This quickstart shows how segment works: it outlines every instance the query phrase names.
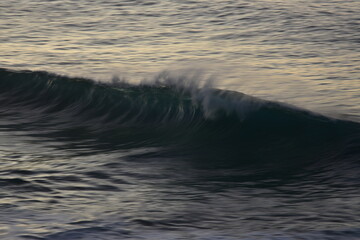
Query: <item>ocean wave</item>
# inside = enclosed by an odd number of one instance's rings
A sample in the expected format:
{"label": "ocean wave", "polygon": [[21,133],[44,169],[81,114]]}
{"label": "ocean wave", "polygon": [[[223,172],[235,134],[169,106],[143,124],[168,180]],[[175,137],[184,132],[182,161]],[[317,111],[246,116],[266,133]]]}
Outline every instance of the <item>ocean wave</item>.
{"label": "ocean wave", "polygon": [[211,88],[208,84],[198,85],[184,77],[175,77],[163,72],[152,82],[135,85],[119,82],[103,83],[81,78],[72,78],[41,71],[16,71],[0,68],[0,102],[1,116],[12,116],[12,122],[7,128],[31,130],[33,135],[64,141],[72,141],[79,144],[94,148],[128,149],[138,147],[165,147],[167,153],[184,156],[190,155],[199,158],[210,158],[219,159],[223,162],[277,162],[286,163],[328,159],[359,156],[360,136],[360,123],[331,118],[282,103],[266,101],[237,92]]}

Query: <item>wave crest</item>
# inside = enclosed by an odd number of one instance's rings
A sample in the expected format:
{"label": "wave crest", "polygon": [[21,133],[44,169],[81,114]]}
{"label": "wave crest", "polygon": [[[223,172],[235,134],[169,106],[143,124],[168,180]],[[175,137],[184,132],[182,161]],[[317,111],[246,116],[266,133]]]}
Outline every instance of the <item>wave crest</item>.
{"label": "wave crest", "polygon": [[166,72],[159,74],[154,81],[133,85],[117,81],[107,84],[80,78],[71,78],[45,72],[19,71],[0,69],[0,107],[3,113],[21,112],[22,116],[17,118],[15,122],[24,123],[39,129],[44,129],[48,137],[50,131],[63,138],[78,138],[85,139],[94,138],[115,148],[132,148],[138,146],[168,146],[178,152],[188,152],[192,155],[214,157],[224,159],[247,159],[247,161],[257,161],[271,158],[271,161],[287,161],[292,158],[311,159],[326,156],[336,156],[347,151],[347,143],[351,142],[351,149],[359,145],[360,128],[358,123],[333,119],[285,104],[266,101],[240,93],[212,88],[209,81],[198,84],[192,80],[199,76],[194,75],[190,77],[180,76],[175,77]]}

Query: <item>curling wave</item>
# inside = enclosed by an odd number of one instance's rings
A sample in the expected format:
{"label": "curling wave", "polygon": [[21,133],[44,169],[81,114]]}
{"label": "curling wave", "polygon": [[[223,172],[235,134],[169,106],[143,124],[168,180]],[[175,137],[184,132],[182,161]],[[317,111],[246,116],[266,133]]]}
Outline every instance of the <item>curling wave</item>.
{"label": "curling wave", "polygon": [[97,148],[126,149],[140,147],[159,147],[167,149],[157,153],[186,156],[190,155],[225,162],[273,162],[289,163],[348,157],[355,159],[359,156],[360,123],[330,118],[281,103],[266,101],[237,92],[215,89],[208,87],[196,87],[183,84],[176,84],[169,75],[161,75],[155,83],[134,85],[122,83],[105,84],[86,79],[65,77],[45,72],[19,71],[0,69],[0,115],[5,119],[11,119],[12,123],[7,125],[8,130],[19,129],[30,131],[32,135],[64,141],[74,141],[73,148],[86,142],[88,147]]}

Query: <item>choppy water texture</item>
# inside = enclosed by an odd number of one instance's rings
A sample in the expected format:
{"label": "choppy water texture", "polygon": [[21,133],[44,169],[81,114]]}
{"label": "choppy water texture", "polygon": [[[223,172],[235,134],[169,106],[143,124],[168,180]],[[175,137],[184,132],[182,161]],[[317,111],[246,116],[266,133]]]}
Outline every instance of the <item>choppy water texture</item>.
{"label": "choppy water texture", "polygon": [[356,1],[229,1],[165,1],[117,1],[113,0],[85,1],[8,0],[0,4],[0,239],[178,239],[267,240],[328,239],[345,240],[360,239],[360,84],[359,75],[360,3]]}

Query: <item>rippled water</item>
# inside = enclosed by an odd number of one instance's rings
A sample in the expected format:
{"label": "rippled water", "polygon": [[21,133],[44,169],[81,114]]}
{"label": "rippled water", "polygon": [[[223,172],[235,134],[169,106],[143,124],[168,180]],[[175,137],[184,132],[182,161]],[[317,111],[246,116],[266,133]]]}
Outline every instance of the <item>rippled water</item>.
{"label": "rippled water", "polygon": [[48,1],[41,0],[34,1],[11,0],[0,3],[1,13],[1,47],[2,56],[0,63],[3,67],[40,70],[93,78],[107,79],[115,73],[132,81],[137,81],[163,70],[192,67],[201,68],[207,73],[216,74],[216,84],[220,86],[270,99],[285,101],[317,110],[355,115],[359,114],[359,44],[360,34],[358,13],[360,9],[358,1],[268,1],[264,0],[250,1],[230,1],[226,0],[206,1]]}
{"label": "rippled water", "polygon": [[[360,165],[360,71],[359,67],[360,5],[359,1],[277,1],[257,0],[173,1],[169,0],[139,1],[7,0],[0,4],[0,239],[15,239],[250,239],[322,239],[351,240],[360,238]],[[261,99],[279,101],[283,103],[269,102]]]}

